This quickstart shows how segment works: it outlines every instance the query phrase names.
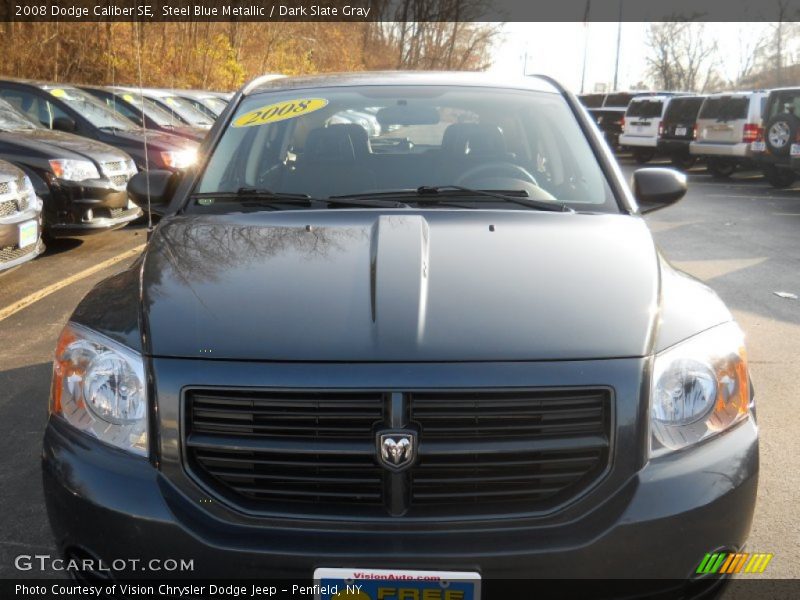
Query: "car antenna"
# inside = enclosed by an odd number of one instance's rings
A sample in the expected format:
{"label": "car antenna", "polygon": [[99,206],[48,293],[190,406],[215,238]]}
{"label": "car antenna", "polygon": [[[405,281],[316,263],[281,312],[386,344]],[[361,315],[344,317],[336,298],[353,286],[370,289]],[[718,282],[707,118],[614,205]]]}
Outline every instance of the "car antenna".
{"label": "car antenna", "polygon": [[[143,132],[144,150],[145,172],[149,174],[146,177],[147,218],[148,222],[147,234],[148,240],[151,235],[153,230],[151,207],[151,200],[149,170],[149,161],[147,127],[145,119],[143,117]],[[141,46],[141,30],[142,24],[141,20],[137,19],[136,24],[136,36],[138,79],[141,106],[144,107],[143,79],[142,72],[141,55],[142,51]]]}

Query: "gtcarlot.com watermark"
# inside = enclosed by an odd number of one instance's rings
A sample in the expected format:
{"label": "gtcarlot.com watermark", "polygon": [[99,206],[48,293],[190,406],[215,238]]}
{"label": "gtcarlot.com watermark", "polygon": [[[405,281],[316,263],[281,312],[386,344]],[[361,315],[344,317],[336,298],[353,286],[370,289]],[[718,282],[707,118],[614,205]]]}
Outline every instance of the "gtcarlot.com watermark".
{"label": "gtcarlot.com watermark", "polygon": [[190,572],[194,570],[194,559],[157,558],[145,560],[134,558],[118,558],[108,562],[98,559],[88,558],[60,558],[45,554],[19,555],[14,559],[14,566],[18,571],[29,572],[65,571],[114,573],[119,572]]}

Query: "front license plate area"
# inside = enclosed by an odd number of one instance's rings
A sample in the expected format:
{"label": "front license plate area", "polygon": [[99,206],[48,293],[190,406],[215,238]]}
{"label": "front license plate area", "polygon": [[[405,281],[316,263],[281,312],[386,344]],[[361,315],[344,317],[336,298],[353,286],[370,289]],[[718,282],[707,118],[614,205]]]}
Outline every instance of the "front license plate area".
{"label": "front license plate area", "polygon": [[320,586],[320,591],[316,596],[317,600],[347,599],[362,600],[480,600],[480,574],[473,572],[429,571],[377,569],[329,568],[319,568],[314,571],[314,582]]}
{"label": "front license plate area", "polygon": [[18,246],[21,249],[32,245],[36,243],[38,236],[38,226],[36,221],[28,221],[19,225]]}

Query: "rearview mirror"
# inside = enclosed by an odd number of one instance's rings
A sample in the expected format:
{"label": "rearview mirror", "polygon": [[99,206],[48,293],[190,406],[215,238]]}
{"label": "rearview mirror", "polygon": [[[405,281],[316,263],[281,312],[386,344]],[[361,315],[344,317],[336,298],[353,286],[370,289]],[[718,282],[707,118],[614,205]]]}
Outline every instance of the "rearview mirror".
{"label": "rearview mirror", "polygon": [[685,174],[669,168],[652,167],[639,169],[634,172],[632,178],[632,188],[634,196],[639,206],[640,213],[645,214],[673,204],[682,198],[687,192],[687,178]]}
{"label": "rearview mirror", "polygon": [[440,119],[438,111],[434,107],[418,106],[402,104],[383,108],[377,112],[376,118],[381,126],[385,127],[393,125],[405,126],[418,125],[434,125],[439,123]]}
{"label": "rearview mirror", "polygon": [[148,211],[148,193],[149,195],[149,209],[152,214],[162,216],[166,213],[166,209],[178,184],[180,176],[176,173],[164,170],[140,171],[130,179],[127,185],[127,190],[130,198],[134,203],[145,211]]}
{"label": "rearview mirror", "polygon": [[75,132],[77,127],[76,122],[72,118],[64,116],[60,116],[54,118],[52,122],[52,128],[55,130],[71,133]]}

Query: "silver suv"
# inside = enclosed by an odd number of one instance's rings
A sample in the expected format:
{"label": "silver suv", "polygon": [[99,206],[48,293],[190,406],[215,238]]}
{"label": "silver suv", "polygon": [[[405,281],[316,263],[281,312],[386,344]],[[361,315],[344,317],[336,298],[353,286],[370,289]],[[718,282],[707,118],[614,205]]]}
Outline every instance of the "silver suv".
{"label": "silver suv", "polygon": [[738,168],[753,168],[753,143],[757,142],[761,125],[762,111],[767,95],[766,91],[747,91],[711,94],[705,99],[698,115],[696,140],[690,144],[690,155],[706,158],[708,171],[715,177],[722,178],[730,177]]}

